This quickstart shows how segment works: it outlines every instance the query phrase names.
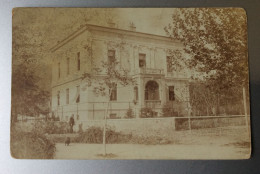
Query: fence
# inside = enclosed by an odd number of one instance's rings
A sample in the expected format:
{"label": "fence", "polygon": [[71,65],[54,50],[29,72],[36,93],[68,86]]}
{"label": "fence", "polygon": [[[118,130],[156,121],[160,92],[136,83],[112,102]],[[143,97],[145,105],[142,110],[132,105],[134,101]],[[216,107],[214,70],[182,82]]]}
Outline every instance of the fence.
{"label": "fence", "polygon": [[[232,126],[237,127],[243,127],[249,130],[249,125],[246,125],[245,116],[243,115],[234,115],[230,116],[207,116],[185,117],[163,117],[151,118],[117,119],[107,119],[107,127],[111,127],[117,131],[139,135],[151,135],[155,134],[164,135],[168,134],[173,131],[190,130],[209,128],[217,128],[221,132],[223,128]],[[94,126],[95,127],[100,127],[102,128],[104,124],[104,120],[90,120],[81,122],[83,130],[85,130],[90,127]],[[190,127],[188,126],[190,121]]]}
{"label": "fence", "polygon": [[132,102],[120,102],[110,101],[108,106],[108,102],[90,102],[60,106],[54,111],[55,115],[61,118],[59,119],[62,120],[67,121],[70,116],[73,115],[77,117],[77,120],[97,120],[104,119],[106,114],[106,111],[108,108],[109,118],[122,118],[126,115],[128,110],[132,108],[133,114],[135,117],[138,113],[138,109],[137,105]]}
{"label": "fence", "polygon": [[[141,116],[141,108],[149,108],[151,112],[153,112],[156,117],[164,116],[168,114],[167,109],[169,112],[169,116],[178,116],[176,117],[188,115],[188,110],[185,103],[175,102],[171,102],[171,104],[166,106],[162,106],[162,104],[160,100],[157,101],[145,101],[144,106],[140,106],[138,102],[126,102],[110,101],[108,106],[108,102],[89,102],[59,106],[54,112],[55,116],[61,118],[59,119],[63,121],[67,121],[72,114],[76,120],[97,120],[104,119],[105,117],[113,119],[119,118],[123,118],[132,117],[136,118]],[[244,114],[243,110],[243,106],[239,105],[240,106],[233,106],[231,111],[223,109],[219,109],[223,112],[216,113],[210,112],[192,112],[191,115],[194,116],[203,116],[202,114],[209,116],[223,115],[221,116],[229,115],[240,115]],[[108,116],[106,113],[106,109],[108,109]]]}
{"label": "fence", "polygon": [[[146,136],[159,135],[163,136],[176,131],[191,130],[189,131],[208,128],[217,128],[218,134],[222,134],[223,131],[230,126],[240,128],[242,127],[249,132],[250,132],[249,126],[250,122],[249,116],[245,117],[245,115],[230,115],[228,116],[199,116],[167,117],[145,118],[137,118],[127,119],[123,118],[111,119],[107,119],[107,127],[110,127],[116,131],[133,134],[138,136],[142,135]],[[104,120],[88,120],[84,121],[77,121],[73,131],[79,131],[80,127],[83,131],[91,127],[99,127],[103,128],[104,124]],[[38,118],[34,119],[29,119],[18,122],[22,129],[27,131],[32,130],[35,121],[47,120],[42,118]],[[214,129],[210,129],[208,130],[217,131]]]}

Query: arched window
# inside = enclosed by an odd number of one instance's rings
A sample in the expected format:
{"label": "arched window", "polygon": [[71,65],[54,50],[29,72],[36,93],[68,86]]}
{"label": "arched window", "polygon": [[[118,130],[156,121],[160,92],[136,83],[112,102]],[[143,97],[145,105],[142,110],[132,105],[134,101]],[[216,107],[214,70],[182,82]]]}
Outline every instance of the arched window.
{"label": "arched window", "polygon": [[157,82],[153,81],[149,81],[146,83],[145,90],[145,100],[160,100],[159,97],[159,86]]}

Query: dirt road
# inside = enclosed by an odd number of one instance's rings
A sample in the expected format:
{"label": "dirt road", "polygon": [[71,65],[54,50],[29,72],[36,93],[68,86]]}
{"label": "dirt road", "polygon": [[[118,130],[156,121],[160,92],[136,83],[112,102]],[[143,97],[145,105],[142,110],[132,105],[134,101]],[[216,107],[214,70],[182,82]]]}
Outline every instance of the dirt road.
{"label": "dirt road", "polygon": [[[106,158],[113,159],[203,159],[207,158],[216,159],[228,159],[247,158],[248,149],[236,147],[229,146],[197,145],[147,145],[125,144],[107,144],[107,154],[113,154],[112,158],[111,156]],[[103,144],[71,144],[70,146],[66,146],[63,144],[56,144],[57,151],[55,158],[58,159],[102,159],[104,158],[98,155],[103,153]]]}
{"label": "dirt road", "polygon": [[[250,141],[245,128],[241,127],[227,127],[225,128],[213,128],[207,129],[193,130],[191,134],[189,131],[181,131],[175,132],[174,136],[176,140],[175,144],[159,145],[128,144],[107,144],[107,154],[113,154],[106,158],[115,159],[242,159],[249,158],[250,150]],[[69,146],[66,146],[62,143],[56,143],[56,150],[57,148],[55,159],[105,159],[99,154],[103,154],[103,144],[87,144],[73,143]]]}

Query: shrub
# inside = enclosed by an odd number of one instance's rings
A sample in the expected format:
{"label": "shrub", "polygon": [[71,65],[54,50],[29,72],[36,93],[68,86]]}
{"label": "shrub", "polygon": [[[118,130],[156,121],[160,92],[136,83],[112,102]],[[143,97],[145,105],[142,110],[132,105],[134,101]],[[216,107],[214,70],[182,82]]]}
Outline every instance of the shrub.
{"label": "shrub", "polygon": [[156,112],[151,109],[153,108],[151,108],[145,107],[147,108],[142,108],[140,112],[140,117],[143,118],[152,118],[157,117],[157,116]]}
{"label": "shrub", "polygon": [[[120,132],[116,132],[116,131],[110,128],[107,128],[106,135],[106,143],[110,144],[123,143],[143,144],[151,145],[162,144],[172,144],[178,142],[171,137],[172,138],[170,138],[166,136],[153,135],[147,136],[134,136],[131,134],[124,134]],[[82,143],[92,143],[101,144],[103,141],[103,129],[99,127],[91,127],[86,130],[86,131],[81,133],[78,137],[75,138],[75,142]]]}
{"label": "shrub", "polygon": [[55,151],[56,150],[55,145],[53,142],[46,138],[46,136],[38,131],[26,132],[19,131],[12,128],[11,133],[11,153],[14,158],[23,159],[51,159],[54,157]]}
{"label": "shrub", "polygon": [[68,134],[70,135],[66,134],[49,134],[45,136],[47,137],[47,138],[53,142],[58,143],[64,143],[68,136],[69,138],[70,136],[70,141],[71,143],[75,143],[76,141],[76,139],[78,135],[76,134]]}
{"label": "shrub", "polygon": [[134,118],[134,114],[132,108],[129,108],[126,113],[125,118],[131,118],[129,119]]}
{"label": "shrub", "polygon": [[34,131],[36,131],[46,134],[46,133],[49,134],[64,134],[68,132],[68,127],[69,129],[68,123],[64,122],[45,121],[36,121],[34,127]]}
{"label": "shrub", "polygon": [[166,105],[165,103],[162,109],[162,116],[165,117],[171,117],[178,116],[178,112],[175,111],[173,107],[170,103],[166,103]]}
{"label": "shrub", "polygon": [[[78,137],[77,136],[75,140],[76,142],[85,143],[94,143],[101,144],[103,141],[103,129],[99,127],[94,127],[94,126],[89,128],[84,132],[80,133]],[[130,140],[131,136],[130,134],[123,134],[114,130],[110,128],[107,128],[106,135],[106,143],[126,143]]]}
{"label": "shrub", "polygon": [[176,130],[188,130],[189,127],[188,122],[188,118],[176,118],[175,120],[175,124]]}
{"label": "shrub", "polygon": [[85,143],[102,143],[103,132],[101,128],[99,127],[92,127],[88,128],[85,132],[80,133],[78,137],[76,138],[76,142]]}

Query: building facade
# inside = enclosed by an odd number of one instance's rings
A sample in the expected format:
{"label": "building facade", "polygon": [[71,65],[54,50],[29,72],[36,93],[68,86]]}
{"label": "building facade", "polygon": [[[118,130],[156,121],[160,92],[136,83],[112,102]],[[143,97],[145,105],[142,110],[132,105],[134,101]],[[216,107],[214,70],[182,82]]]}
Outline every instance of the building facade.
{"label": "building facade", "polygon": [[[133,29],[126,30],[110,27],[104,27],[93,25],[85,25],[63,40],[59,42],[51,49],[52,55],[52,112],[63,121],[67,121],[72,114],[78,123],[89,120],[103,119],[106,114],[106,108],[108,108],[109,118],[124,118],[130,110],[134,117],[140,117],[142,108],[150,108],[156,116],[162,116],[162,109],[166,103],[171,105],[179,115],[184,115],[188,114],[187,109],[189,105],[189,91],[188,87],[189,79],[189,75],[186,68],[177,71],[172,60],[174,57],[173,52],[184,49],[182,44],[167,37],[138,32]],[[110,59],[118,60],[120,69],[127,71],[129,75],[137,83],[124,86],[118,83],[109,96],[96,95],[93,90],[97,84],[87,85],[85,80],[81,78],[84,73],[91,73],[93,69],[100,66],[102,62],[109,62]]]}

